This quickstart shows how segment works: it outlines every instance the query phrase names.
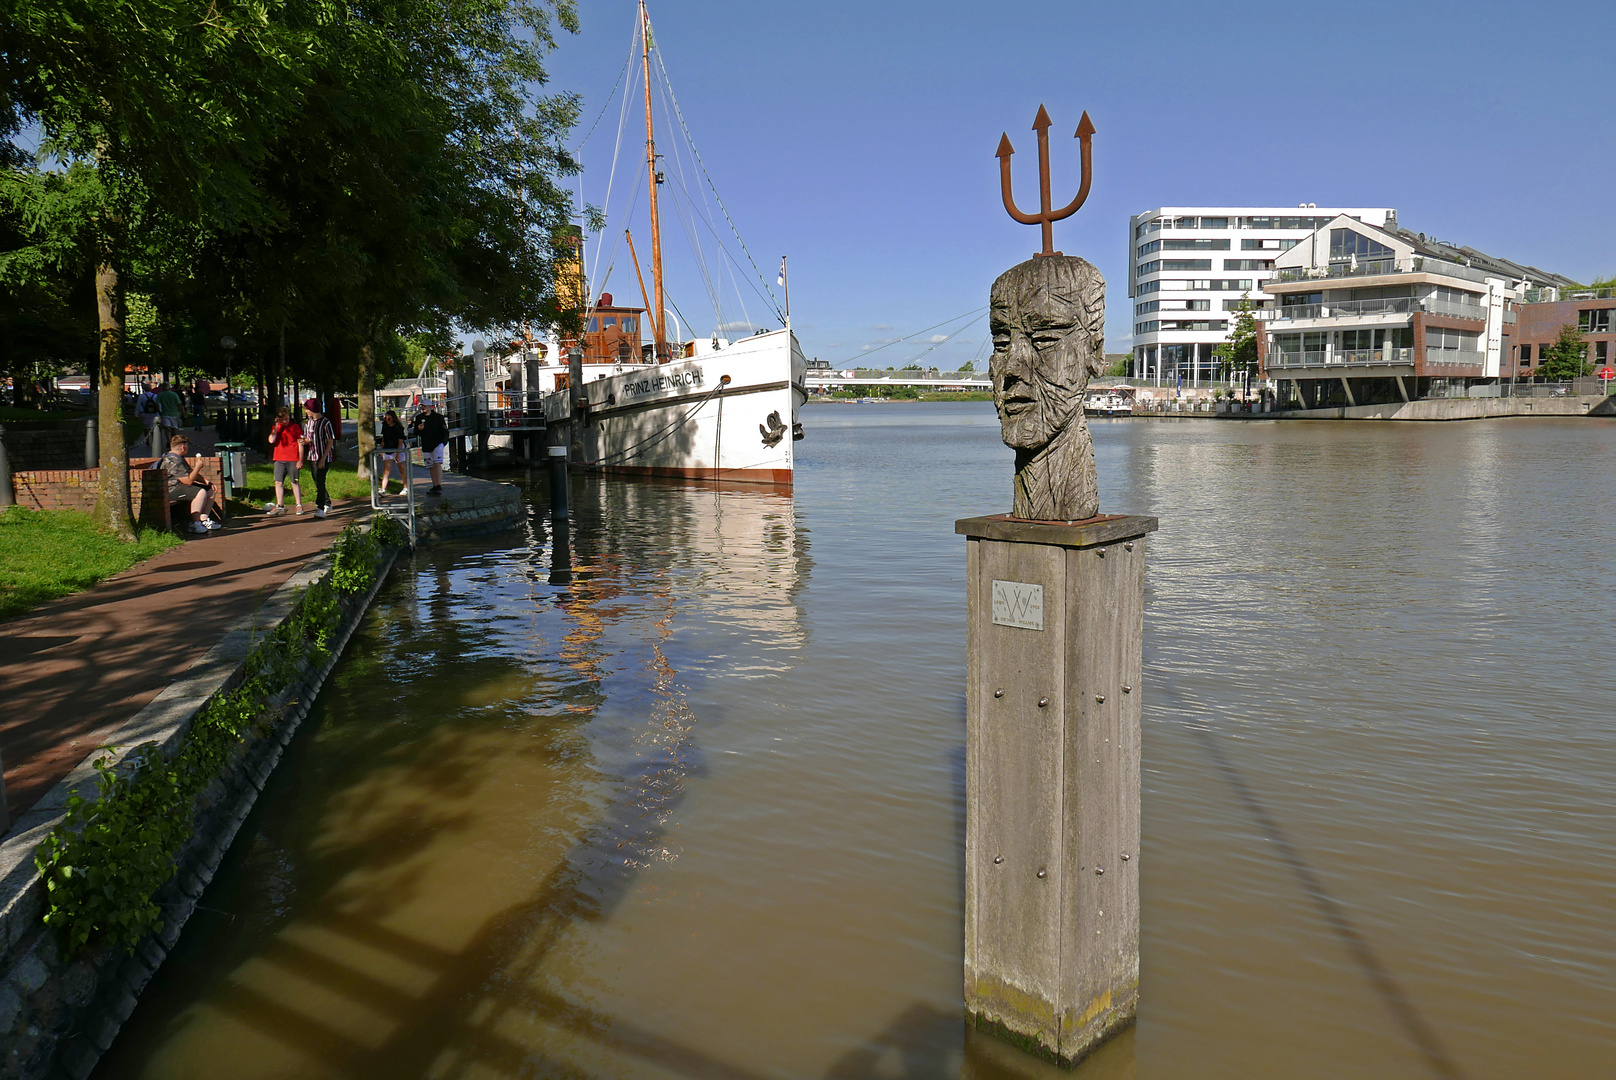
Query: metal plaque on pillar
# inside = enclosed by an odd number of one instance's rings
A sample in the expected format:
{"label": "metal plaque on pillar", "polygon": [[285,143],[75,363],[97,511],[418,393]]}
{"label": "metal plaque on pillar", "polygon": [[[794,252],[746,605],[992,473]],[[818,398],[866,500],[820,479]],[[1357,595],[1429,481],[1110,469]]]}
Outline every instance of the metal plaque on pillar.
{"label": "metal plaque on pillar", "polygon": [[1009,139],[999,145],[1004,204],[1016,221],[1042,226],[1044,250],[998,277],[990,292],[991,376],[1004,441],[1017,452],[1010,513],[962,519],[955,530],[967,538],[967,771],[965,1005],[976,1023],[1033,1053],[1072,1065],[1135,1018],[1138,997],[1140,724],[1145,538],[1158,527],[1156,518],[1100,513],[1097,474],[1082,405],[1088,378],[1103,372],[1104,280],[1090,262],[1052,250],[1052,223],[1074,213],[1089,192],[1091,123],[1085,112],[1075,135],[1081,140],[1082,180],[1076,199],[1058,211],[1049,202],[1048,114],[1040,107],[1037,119],[1041,206],[1037,214],[1018,211],[1011,196]]}

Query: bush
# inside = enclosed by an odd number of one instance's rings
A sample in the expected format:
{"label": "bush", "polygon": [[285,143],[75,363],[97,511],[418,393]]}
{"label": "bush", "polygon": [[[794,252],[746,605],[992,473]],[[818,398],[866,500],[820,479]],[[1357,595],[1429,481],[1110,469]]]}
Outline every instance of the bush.
{"label": "bush", "polygon": [[337,591],[346,595],[357,595],[367,590],[375,579],[378,548],[377,537],[373,531],[365,530],[356,522],[351,522],[341,532],[332,547],[334,559],[332,582]]}

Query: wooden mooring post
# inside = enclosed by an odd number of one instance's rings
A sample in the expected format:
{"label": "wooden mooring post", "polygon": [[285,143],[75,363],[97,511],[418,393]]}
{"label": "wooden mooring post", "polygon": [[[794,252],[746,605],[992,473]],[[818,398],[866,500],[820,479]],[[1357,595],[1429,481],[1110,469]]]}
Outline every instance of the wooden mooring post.
{"label": "wooden mooring post", "polygon": [[1141,678],[1145,539],[1158,525],[1153,517],[1104,515],[1077,522],[1039,522],[1002,515],[959,520],[955,532],[967,536],[967,801],[964,998],[972,1020],[1023,1048],[1068,1066],[1135,1019],[1138,998]]}

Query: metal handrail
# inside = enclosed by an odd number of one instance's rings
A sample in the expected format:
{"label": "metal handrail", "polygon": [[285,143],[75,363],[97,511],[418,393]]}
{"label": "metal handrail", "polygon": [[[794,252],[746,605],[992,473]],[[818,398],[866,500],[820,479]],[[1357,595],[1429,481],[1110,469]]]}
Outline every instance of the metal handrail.
{"label": "metal handrail", "polygon": [[382,471],[382,462],[385,451],[377,449],[370,453],[370,473],[371,507],[374,512],[384,513],[401,520],[405,523],[412,548],[417,543],[417,517],[415,491],[413,453],[419,446],[418,439],[405,439],[404,447],[405,459],[403,471],[406,501],[404,512],[400,513],[391,505],[384,503],[381,492],[379,477]]}

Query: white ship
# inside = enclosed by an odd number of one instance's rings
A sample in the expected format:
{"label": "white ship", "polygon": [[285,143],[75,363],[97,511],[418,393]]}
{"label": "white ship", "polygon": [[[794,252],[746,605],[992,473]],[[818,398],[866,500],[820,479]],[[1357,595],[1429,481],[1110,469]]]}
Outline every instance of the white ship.
{"label": "white ship", "polygon": [[[797,412],[807,400],[805,357],[790,328],[789,303],[778,314],[782,325],[732,341],[717,332],[682,342],[667,334],[669,305],[664,294],[658,191],[668,165],[659,159],[652,122],[652,36],[645,2],[641,0],[639,47],[645,93],[646,151],[641,178],[648,195],[651,289],[647,292],[631,234],[623,231],[645,307],[614,306],[610,292],[592,298],[584,313],[584,337],[533,351],[542,358],[531,370],[525,385],[548,392],[541,400],[551,444],[568,443],[572,466],[615,473],[788,485],[793,484],[794,442],[804,436]],[[609,277],[619,249],[614,246],[604,275]],[[574,349],[582,354],[581,368],[566,355]],[[641,327],[649,332],[653,343],[641,346]],[[784,258],[778,284],[786,286]],[[556,373],[549,387],[543,370]]]}
{"label": "white ship", "polygon": [[[808,398],[805,386],[806,359],[789,327],[714,346],[707,341],[687,359],[641,365],[585,365],[581,393],[575,396],[563,389],[544,398],[547,425],[576,424],[570,434],[574,465],[616,473],[791,485],[793,477],[794,442],[803,436],[797,408]],[[575,409],[578,398],[588,403]]]}

